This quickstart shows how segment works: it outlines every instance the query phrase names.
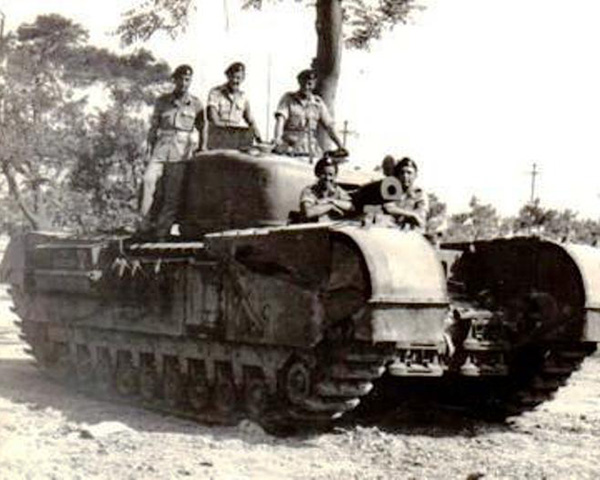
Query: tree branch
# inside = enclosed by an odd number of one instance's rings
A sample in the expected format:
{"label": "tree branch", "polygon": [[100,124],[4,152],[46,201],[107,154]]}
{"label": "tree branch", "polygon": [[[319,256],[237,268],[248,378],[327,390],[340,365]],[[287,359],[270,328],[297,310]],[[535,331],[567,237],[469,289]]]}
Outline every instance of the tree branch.
{"label": "tree branch", "polygon": [[34,229],[39,229],[42,223],[40,218],[31,211],[27,206],[23,198],[22,198],[20,190],[10,168],[10,163],[4,159],[1,164],[2,172],[7,180],[9,191],[23,213]]}

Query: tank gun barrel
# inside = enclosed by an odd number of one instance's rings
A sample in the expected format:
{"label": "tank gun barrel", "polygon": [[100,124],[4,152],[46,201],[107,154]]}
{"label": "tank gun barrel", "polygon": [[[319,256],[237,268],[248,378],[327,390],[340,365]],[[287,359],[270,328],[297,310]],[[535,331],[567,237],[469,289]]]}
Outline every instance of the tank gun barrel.
{"label": "tank gun barrel", "polygon": [[402,192],[402,187],[398,179],[394,177],[386,177],[385,179],[369,183],[356,190],[352,195],[352,200],[357,211],[361,211],[366,205],[373,205],[377,206],[389,202],[399,200]]}

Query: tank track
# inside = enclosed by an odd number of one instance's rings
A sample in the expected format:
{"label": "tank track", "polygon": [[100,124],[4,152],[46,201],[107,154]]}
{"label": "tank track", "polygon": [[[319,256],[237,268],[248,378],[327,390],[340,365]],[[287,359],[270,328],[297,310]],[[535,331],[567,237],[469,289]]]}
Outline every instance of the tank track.
{"label": "tank track", "polygon": [[[21,338],[28,346],[25,351],[35,357],[39,367],[53,379],[106,400],[134,405],[210,424],[234,424],[245,418],[252,419],[271,432],[280,434],[293,433],[300,430],[329,428],[332,422],[357,406],[373,387],[373,382],[384,373],[387,357],[384,348],[355,344],[339,347],[326,340],[312,350],[295,350],[283,347],[232,344],[201,339],[203,347],[198,347],[198,340],[168,338],[128,332],[126,341],[122,332],[87,328],[83,331],[58,325],[33,321],[27,295],[21,288],[13,286],[11,290],[15,311],[21,320],[15,322],[21,330]],[[266,360],[249,366],[239,364],[238,359],[253,356]],[[49,331],[64,330],[63,340],[50,339]],[[209,376],[207,367],[214,370]]]}
{"label": "tank track", "polygon": [[580,368],[585,358],[596,350],[596,343],[565,343],[527,348],[510,355],[506,364],[507,374],[503,376],[491,376],[486,378],[461,376],[455,373],[447,376],[437,398],[444,405],[452,405],[465,410],[468,414],[477,418],[494,421],[505,421],[508,417],[517,416],[533,410],[541,404],[553,399],[559,388],[565,386],[570,376]]}
{"label": "tank track", "polygon": [[[559,388],[565,385],[572,374],[580,368],[585,358],[595,351],[596,345],[592,343],[552,344],[546,348],[537,348],[525,351],[515,357],[510,367],[511,374],[500,388],[499,396],[502,403],[494,406],[493,398],[490,406],[492,407],[488,413],[501,419],[511,416],[515,416],[534,409],[541,404],[552,399]],[[501,393],[506,387],[505,394]]]}

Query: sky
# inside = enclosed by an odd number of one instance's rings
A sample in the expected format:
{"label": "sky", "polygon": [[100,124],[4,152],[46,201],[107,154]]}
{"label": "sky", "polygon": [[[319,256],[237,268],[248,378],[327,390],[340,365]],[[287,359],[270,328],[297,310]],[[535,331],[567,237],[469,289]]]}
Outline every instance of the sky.
{"label": "sky", "polygon": [[[345,120],[354,133],[347,136],[352,163],[371,170],[387,154],[412,157],[419,165],[420,184],[448,204],[450,213],[466,210],[473,194],[483,202],[492,204],[504,215],[514,215],[530,197],[532,164],[537,164],[536,193],[544,207],[575,210],[581,218],[600,219],[600,138],[596,130],[600,125],[600,63],[595,58],[600,39],[600,2],[593,0],[419,0],[427,9],[416,13],[407,25],[400,25],[373,44],[369,51],[344,51],[335,117],[340,127]],[[172,65],[189,62],[195,69],[193,92],[205,100],[209,88],[224,81],[223,71],[231,61],[242,60],[247,64],[246,91],[264,137],[272,137],[272,113],[281,94],[296,87],[295,73],[309,65],[316,48],[313,8],[289,0],[260,12],[240,11],[241,0],[194,0],[197,7],[186,32],[174,41],[163,34],[142,45]],[[59,13],[80,23],[90,31],[90,42],[119,51],[119,40],[113,34],[124,12],[135,0],[0,0],[9,30],[44,13]]]}

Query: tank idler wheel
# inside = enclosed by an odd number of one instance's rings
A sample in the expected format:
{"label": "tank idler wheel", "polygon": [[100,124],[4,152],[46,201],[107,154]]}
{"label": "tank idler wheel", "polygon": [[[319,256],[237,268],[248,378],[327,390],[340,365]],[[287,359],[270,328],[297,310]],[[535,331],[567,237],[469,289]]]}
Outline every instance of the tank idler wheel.
{"label": "tank idler wheel", "polygon": [[305,362],[299,360],[292,363],[285,371],[283,379],[283,392],[285,396],[292,404],[299,405],[303,405],[310,396],[312,387],[311,370]]}
{"label": "tank idler wheel", "polygon": [[127,352],[119,352],[117,358],[116,381],[116,389],[119,394],[125,396],[130,396],[137,393],[139,385],[138,373],[132,362],[131,353]]}
{"label": "tank idler wheel", "polygon": [[178,406],[182,403],[183,395],[183,387],[182,374],[180,368],[178,358],[169,358],[165,360],[164,366],[163,391],[165,401],[169,407],[174,408]]}
{"label": "tank idler wheel", "polygon": [[150,401],[156,398],[158,387],[158,381],[155,362],[151,356],[150,358],[144,358],[141,362],[139,384],[139,392],[142,399],[146,401]]}
{"label": "tank idler wheel", "polygon": [[244,400],[245,408],[249,418],[253,420],[260,420],[264,415],[267,409],[268,401],[268,390],[267,385],[264,379],[260,377],[251,377],[246,381],[244,388]]}
{"label": "tank idler wheel", "polygon": [[216,411],[223,415],[229,415],[235,410],[237,402],[237,393],[231,370],[224,367],[217,368],[216,372],[213,396],[213,403]]}

